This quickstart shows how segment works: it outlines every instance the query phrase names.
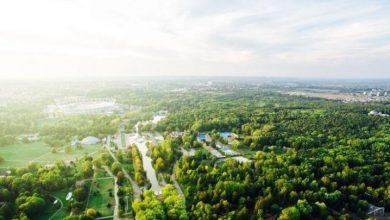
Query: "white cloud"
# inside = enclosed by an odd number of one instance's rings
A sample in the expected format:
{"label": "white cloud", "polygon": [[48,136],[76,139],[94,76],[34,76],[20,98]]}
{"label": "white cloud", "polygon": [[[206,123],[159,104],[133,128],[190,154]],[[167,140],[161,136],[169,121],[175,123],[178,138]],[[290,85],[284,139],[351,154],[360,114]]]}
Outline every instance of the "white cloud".
{"label": "white cloud", "polygon": [[[390,56],[390,4],[380,1],[276,1],[217,1],[195,0],[186,1],[172,0],[161,1],[121,0],[108,1],[98,0],[13,0],[0,3],[0,58],[5,62],[0,67],[0,74],[4,76],[11,74],[22,76],[29,74],[71,74],[144,74],[259,74],[293,76],[297,75],[314,76],[321,76],[327,71],[326,64],[331,66],[332,73],[326,72],[327,76],[339,76],[343,74],[354,76],[364,75],[361,66],[369,67]],[[377,76],[387,76],[390,65],[381,61],[381,68],[375,67]]]}

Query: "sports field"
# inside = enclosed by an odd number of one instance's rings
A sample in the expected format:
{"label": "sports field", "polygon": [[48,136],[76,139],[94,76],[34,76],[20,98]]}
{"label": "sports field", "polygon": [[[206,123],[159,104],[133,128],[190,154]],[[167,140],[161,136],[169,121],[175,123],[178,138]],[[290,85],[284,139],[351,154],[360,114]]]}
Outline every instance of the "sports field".
{"label": "sports field", "polygon": [[[110,177],[102,177],[104,178],[100,178],[96,179],[96,183],[93,183],[92,186],[90,194],[88,199],[88,203],[87,207],[92,208],[100,212],[102,217],[111,216],[113,216],[113,212],[115,204],[115,201],[113,193],[114,185],[114,178]],[[109,190],[112,190],[112,196],[110,196]],[[109,203],[112,206],[108,206]]]}
{"label": "sports field", "polygon": [[86,154],[92,155],[98,152],[99,149],[101,149],[101,145],[93,145],[83,146],[82,149],[77,149],[73,148],[70,154],[64,152],[63,148],[59,148],[57,153],[51,153],[49,147],[45,143],[39,142],[24,144],[20,144],[8,145],[0,148],[0,155],[4,160],[4,162],[0,163],[0,168],[25,167],[31,162],[36,162],[43,165],[47,164],[51,164],[56,161],[59,160],[69,161]]}

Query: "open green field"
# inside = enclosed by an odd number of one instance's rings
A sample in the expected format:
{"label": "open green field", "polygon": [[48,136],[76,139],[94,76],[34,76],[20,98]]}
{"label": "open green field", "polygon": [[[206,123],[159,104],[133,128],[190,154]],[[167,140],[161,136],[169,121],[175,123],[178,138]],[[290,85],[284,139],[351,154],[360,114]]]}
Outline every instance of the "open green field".
{"label": "open green field", "polygon": [[43,155],[34,161],[37,162],[42,163],[53,162],[57,160],[65,160],[63,161],[73,160],[78,157],[88,154],[88,155],[92,155],[96,153],[102,148],[101,145],[86,145],[81,148],[83,149],[78,149],[72,148],[72,150],[69,154],[65,153],[63,149],[60,149],[57,153],[53,153],[49,152],[49,153]]}
{"label": "open green field", "polygon": [[[113,215],[113,211],[115,204],[114,196],[110,197],[109,190],[113,190],[114,188],[114,178],[110,177],[103,178],[97,179],[96,178],[96,183],[93,183],[92,186],[90,195],[88,199],[88,208],[92,208],[100,212],[102,217],[108,216],[112,216]],[[111,207],[107,207],[108,204],[111,204]]]}
{"label": "open green field", "polygon": [[49,147],[45,143],[39,142],[24,144],[20,144],[8,145],[0,148],[0,156],[5,160],[0,164],[0,168],[25,167],[31,162],[36,162],[43,165],[53,163],[54,161],[61,160],[67,161],[68,160],[73,160],[78,157],[82,156],[86,154],[92,155],[101,149],[101,145],[93,145],[83,146],[82,149],[78,149],[72,148],[72,152],[68,154],[64,152],[63,148],[58,149],[58,153],[51,153]]}
{"label": "open green field", "polygon": [[49,147],[45,144],[41,142],[34,142],[36,143],[23,144],[19,144],[9,145],[2,147],[0,147],[0,154],[4,161],[3,163],[0,163],[0,167],[23,167],[27,165],[31,161],[33,161],[44,155],[49,152]]}

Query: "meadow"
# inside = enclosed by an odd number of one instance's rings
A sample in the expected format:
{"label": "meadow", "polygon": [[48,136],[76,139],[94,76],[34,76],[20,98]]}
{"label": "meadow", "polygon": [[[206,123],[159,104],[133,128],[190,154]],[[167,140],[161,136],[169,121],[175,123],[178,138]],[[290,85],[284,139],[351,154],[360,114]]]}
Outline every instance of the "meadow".
{"label": "meadow", "polygon": [[80,149],[72,148],[72,151],[69,153],[65,153],[63,148],[59,148],[56,153],[52,153],[48,145],[42,142],[35,142],[33,143],[8,145],[0,148],[0,155],[4,160],[0,165],[0,169],[15,168],[25,167],[31,162],[36,162],[42,165],[47,165],[52,163],[58,160],[70,161],[87,154],[92,155],[96,153],[101,149],[101,145],[88,145],[84,146]]}

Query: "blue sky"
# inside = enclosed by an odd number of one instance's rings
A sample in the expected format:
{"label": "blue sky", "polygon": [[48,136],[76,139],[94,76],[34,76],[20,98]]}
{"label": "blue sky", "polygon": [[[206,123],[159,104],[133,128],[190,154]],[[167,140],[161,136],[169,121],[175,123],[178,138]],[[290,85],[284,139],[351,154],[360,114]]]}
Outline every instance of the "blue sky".
{"label": "blue sky", "polygon": [[166,0],[162,1],[138,0],[115,0],[111,1],[95,0],[15,0],[0,2],[0,76],[21,78],[32,77],[121,76],[146,75],[238,75],[280,77],[306,77],[375,78],[390,77],[390,5],[389,1],[361,1],[357,0],[339,1],[295,1],[205,0]]}

